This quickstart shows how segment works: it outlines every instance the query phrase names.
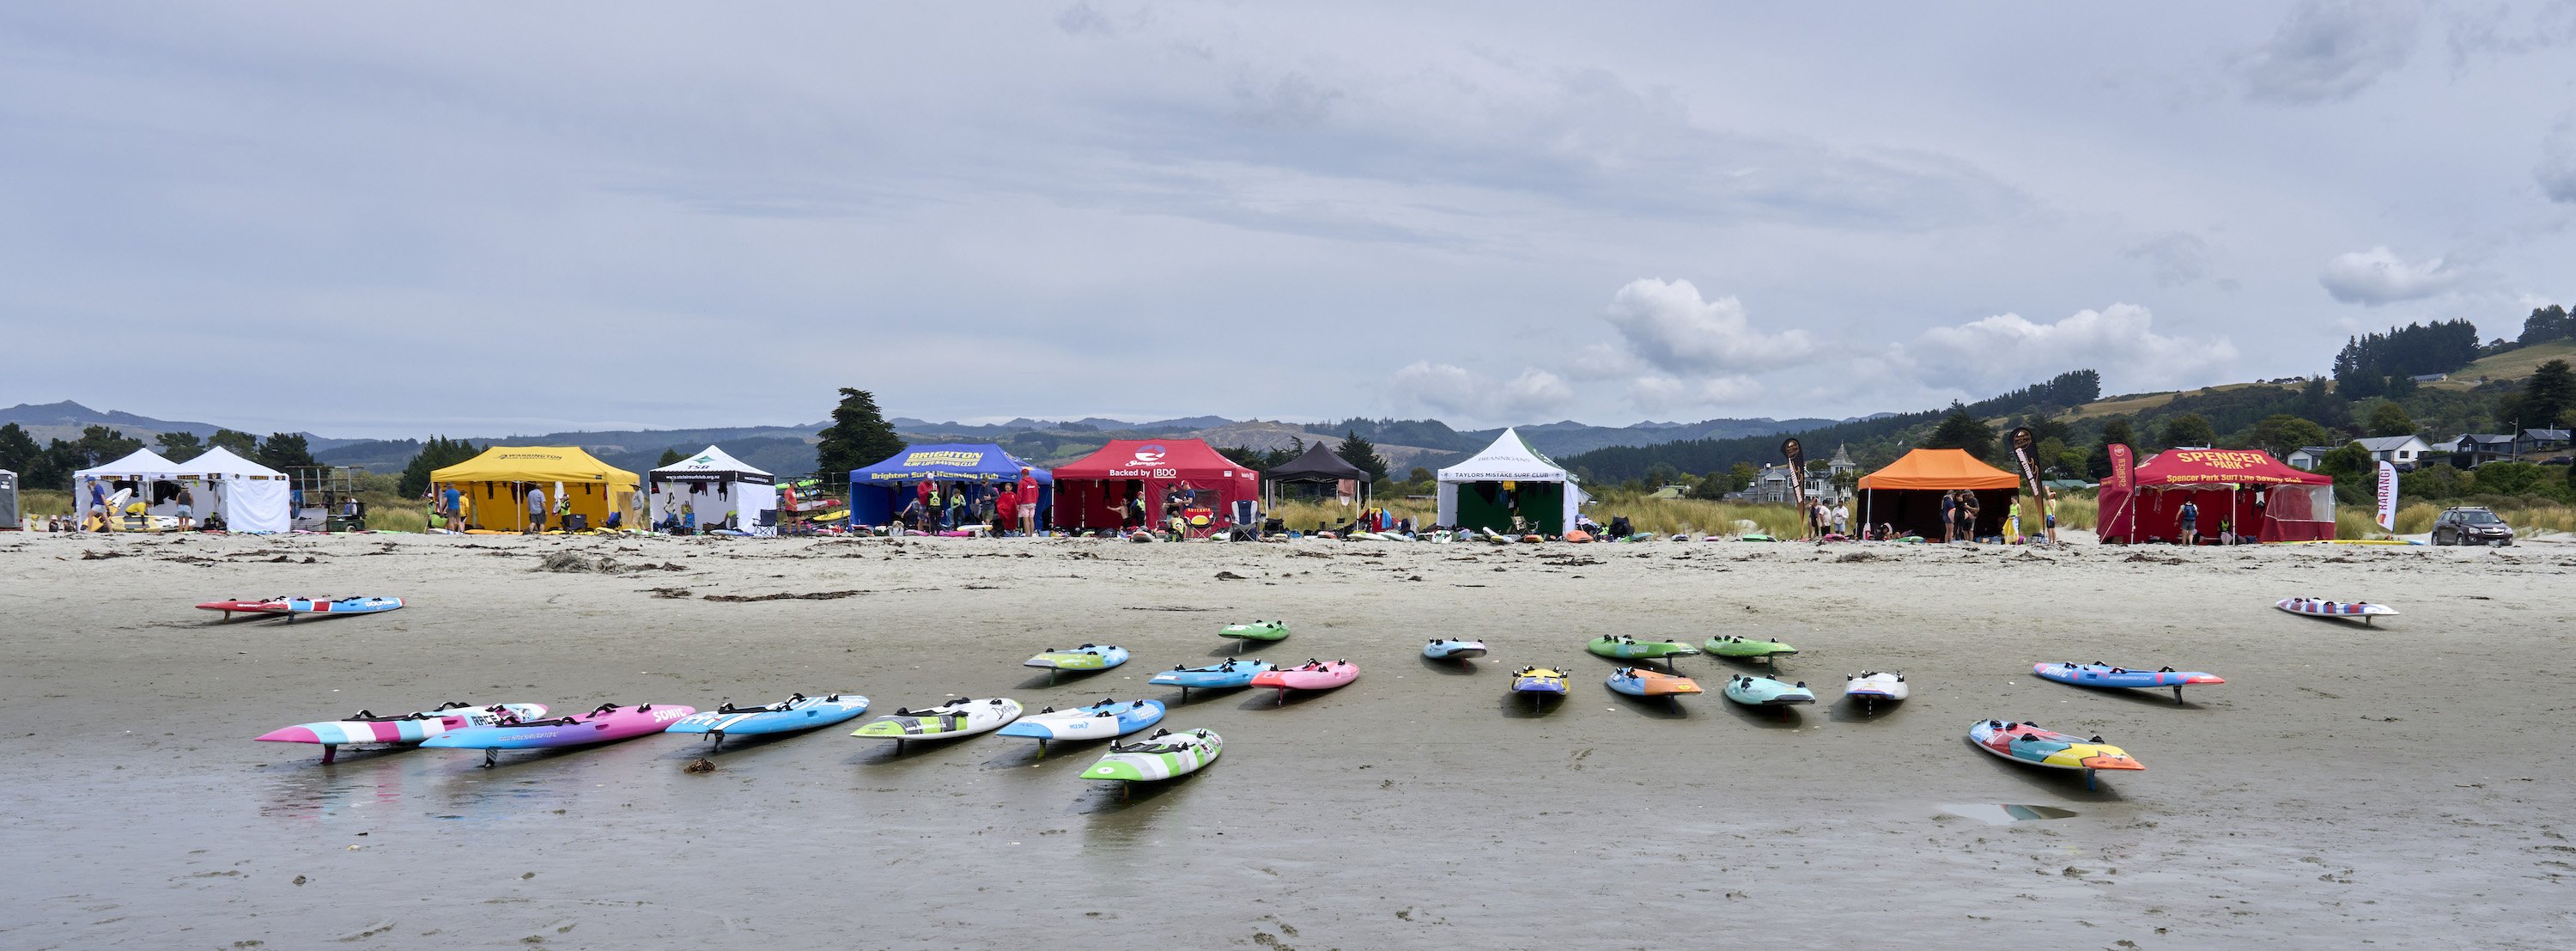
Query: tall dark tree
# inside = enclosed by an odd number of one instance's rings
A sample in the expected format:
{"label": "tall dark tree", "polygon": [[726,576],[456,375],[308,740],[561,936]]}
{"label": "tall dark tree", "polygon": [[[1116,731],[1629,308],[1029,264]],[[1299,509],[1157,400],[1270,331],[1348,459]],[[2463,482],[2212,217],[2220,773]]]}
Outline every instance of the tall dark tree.
{"label": "tall dark tree", "polygon": [[1993,450],[1996,435],[1994,428],[1983,420],[1969,414],[1964,408],[1955,406],[1932,431],[1922,444],[1926,448],[1961,449],[1980,459],[1987,457]]}
{"label": "tall dark tree", "polygon": [[2130,421],[2124,416],[2111,416],[2104,422],[2099,443],[2088,453],[2085,464],[2088,475],[2096,480],[2108,477],[2112,472],[2107,446],[2117,444],[2130,446],[2133,451],[2140,449]]}
{"label": "tall dark tree", "polygon": [[2576,324],[2571,324],[2571,316],[2563,306],[2554,304],[2541,308],[2535,308],[2527,319],[2517,342],[2524,346],[2576,335]]}
{"label": "tall dark tree", "polygon": [[443,436],[434,436],[422,444],[422,448],[406,466],[399,483],[399,491],[405,497],[418,498],[429,492],[432,474],[437,470],[474,458],[482,451],[467,441],[449,439]]}
{"label": "tall dark tree", "polygon": [[665,467],[683,461],[689,457],[685,455],[676,447],[668,447],[655,464],[655,468]]}
{"label": "tall dark tree", "polygon": [[206,443],[209,448],[224,448],[243,458],[255,458],[258,453],[258,438],[245,432],[222,428],[218,428],[217,432],[207,438]]}
{"label": "tall dark tree", "polygon": [[52,488],[61,481],[51,470],[51,465],[42,448],[18,423],[0,424],[0,468],[19,474],[22,486]]}
{"label": "tall dark tree", "polygon": [[317,465],[309,449],[307,438],[301,433],[273,433],[258,444],[256,460],[265,465],[281,470],[291,467],[309,467]]}
{"label": "tall dark tree", "polygon": [[1373,443],[1356,434],[1355,430],[1346,430],[1346,436],[1335,452],[1338,457],[1358,468],[1369,473],[1374,482],[1386,482],[1388,474],[1386,461],[1375,452]]}
{"label": "tall dark tree", "polygon": [[817,449],[818,471],[822,473],[844,473],[879,462],[902,451],[907,444],[884,418],[871,392],[845,387],[838,389],[842,399],[832,412],[832,424],[820,433],[821,439]]}
{"label": "tall dark tree", "polygon": [[2167,420],[2163,426],[2161,444],[2167,448],[2182,446],[2204,447],[2214,445],[2217,438],[2213,428],[2207,419],[2196,413],[2185,413]]}
{"label": "tall dark tree", "polygon": [[2576,380],[2571,380],[2570,366],[2566,360],[2552,359],[2540,365],[2524,386],[2521,413],[2522,425],[2526,428],[2558,428],[2564,420],[2569,409],[2576,406]]}
{"label": "tall dark tree", "polygon": [[173,461],[185,461],[203,453],[207,449],[201,438],[194,433],[174,431],[156,434],[154,438],[160,454]]}

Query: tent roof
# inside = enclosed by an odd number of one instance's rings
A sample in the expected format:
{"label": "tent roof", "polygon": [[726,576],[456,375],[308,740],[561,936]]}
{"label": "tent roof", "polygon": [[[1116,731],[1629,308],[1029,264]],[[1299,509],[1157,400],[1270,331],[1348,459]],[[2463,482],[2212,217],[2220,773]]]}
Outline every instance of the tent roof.
{"label": "tent roof", "polygon": [[1353,479],[1367,483],[1373,479],[1368,472],[1341,458],[1322,442],[1317,442],[1296,458],[1269,471],[1264,477],[1273,481],[1312,481]]}
{"label": "tent roof", "polygon": [[282,472],[242,457],[223,447],[214,447],[200,454],[178,468],[184,469],[187,475],[251,476],[275,479],[285,478]]}
{"label": "tent roof", "polygon": [[1224,478],[1258,479],[1259,473],[1223,456],[1201,439],[1111,440],[1100,450],[1052,471],[1057,479],[1132,479],[1155,478],[1209,479]]}
{"label": "tent roof", "polygon": [[2015,488],[2021,483],[2018,477],[1980,461],[1962,449],[1914,449],[1889,466],[1863,476],[1857,488],[1884,490],[1948,490],[1955,489],[1986,490]]}
{"label": "tent roof", "polygon": [[509,447],[495,446],[466,461],[436,470],[430,475],[433,483],[470,482],[602,482],[612,485],[634,486],[638,481],[636,474],[601,462],[579,447]]}
{"label": "tent roof", "polygon": [[997,482],[1018,477],[1021,468],[1027,467],[1042,484],[1052,484],[1053,476],[1048,470],[1031,466],[991,442],[978,444],[932,444],[912,445],[877,463],[852,471],[850,475],[853,484],[932,480]]}
{"label": "tent roof", "polygon": [[176,474],[178,466],[148,448],[141,448],[117,460],[95,467],[79,470],[74,473],[75,478],[93,478],[111,476],[145,476],[158,477]]}
{"label": "tent roof", "polygon": [[756,484],[769,484],[772,480],[770,473],[742,462],[712,443],[699,454],[676,463],[650,470],[650,476],[667,480],[676,477],[680,481],[732,478]]}
{"label": "tent roof", "polygon": [[2135,469],[2136,483],[2139,487],[2223,484],[2269,485],[2282,484],[2324,485],[2334,482],[2330,475],[2304,471],[2287,466],[2260,450],[2176,449],[2161,453]]}
{"label": "tent roof", "polygon": [[1506,428],[1491,445],[1474,456],[1457,464],[1437,471],[1437,479],[1441,482],[1536,481],[1575,481],[1564,469],[1533,448],[1512,428]]}

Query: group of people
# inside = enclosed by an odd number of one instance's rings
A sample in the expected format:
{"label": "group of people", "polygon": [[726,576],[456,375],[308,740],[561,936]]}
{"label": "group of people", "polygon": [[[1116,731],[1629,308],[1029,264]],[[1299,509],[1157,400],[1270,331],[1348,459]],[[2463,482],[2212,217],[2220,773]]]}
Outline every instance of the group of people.
{"label": "group of people", "polygon": [[[131,482],[118,482],[112,494],[104,481],[92,480],[88,482],[88,498],[84,517],[48,523],[49,531],[141,531],[150,529],[148,511],[150,506],[167,502],[175,504],[176,531],[198,530],[194,515],[195,497],[193,489],[185,482],[161,481],[152,483],[150,501],[137,497],[139,486]],[[219,516],[210,514],[206,530],[223,531]]]}
{"label": "group of people", "polygon": [[1023,466],[1017,479],[999,482],[987,491],[982,483],[924,481],[917,483],[914,494],[895,515],[898,522],[917,532],[956,531],[971,525],[984,524],[1003,535],[1032,531],[1039,527],[1038,504],[1042,488],[1032,469]]}
{"label": "group of people", "polygon": [[1850,524],[1850,514],[1847,504],[1839,501],[1828,505],[1823,499],[1811,499],[1806,504],[1805,517],[1809,538],[1821,539],[1830,536],[1851,537]]}

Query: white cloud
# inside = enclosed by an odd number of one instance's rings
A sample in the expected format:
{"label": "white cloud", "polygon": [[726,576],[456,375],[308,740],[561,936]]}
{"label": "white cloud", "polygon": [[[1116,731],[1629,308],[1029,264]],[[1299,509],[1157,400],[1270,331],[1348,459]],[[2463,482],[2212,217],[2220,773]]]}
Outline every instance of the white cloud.
{"label": "white cloud", "polygon": [[2417,40],[2421,9],[2410,0],[2309,0],[2293,10],[2264,45],[2244,55],[2235,66],[2248,98],[2294,104],[2313,104],[2346,100],[2405,64]]}
{"label": "white cloud", "polygon": [[1573,389],[1563,378],[1539,368],[1527,368],[1517,377],[1501,384],[1477,372],[1452,364],[1417,361],[1395,372],[1392,385],[1398,402],[1457,418],[1487,421],[1521,422],[1562,418],[1573,401]]}
{"label": "white cloud", "polygon": [[1803,362],[1817,354],[1817,346],[1803,330],[1766,333],[1752,326],[1742,302],[1732,296],[1706,301],[1692,282],[1639,279],[1618,290],[1605,315],[1630,353],[1649,366],[1677,375],[1737,374],[1778,369]]}
{"label": "white cloud", "polygon": [[2212,370],[2234,363],[2239,354],[2228,338],[2198,339],[2157,334],[2148,307],[2117,303],[2100,310],[2083,310],[2053,323],[2036,323],[2012,313],[1925,331],[1911,345],[1893,349],[1886,362],[1911,369],[1926,384],[1984,396],[2032,383],[2071,369],[2090,368],[2101,370],[2113,391],[2164,386],[2207,377]]}
{"label": "white cloud", "polygon": [[2467,273],[2450,266],[2439,256],[2420,263],[2407,262],[2384,245],[2365,252],[2347,252],[2330,259],[2318,280],[2336,300],[2373,306],[2433,296],[2454,287],[2467,278]]}
{"label": "white cloud", "polygon": [[2534,170],[2535,179],[2549,199],[2555,202],[2576,203],[2576,112],[2559,121],[2542,143],[2540,160]]}

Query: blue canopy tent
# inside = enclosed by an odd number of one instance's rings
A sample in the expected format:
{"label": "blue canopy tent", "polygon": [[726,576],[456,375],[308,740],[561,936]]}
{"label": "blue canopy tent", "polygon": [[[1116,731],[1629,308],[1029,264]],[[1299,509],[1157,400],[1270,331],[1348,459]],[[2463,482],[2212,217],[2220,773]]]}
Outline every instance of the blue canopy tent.
{"label": "blue canopy tent", "polygon": [[971,483],[988,493],[1006,481],[1016,481],[1025,466],[1041,485],[1036,509],[1042,522],[1053,503],[1053,476],[1046,468],[1033,466],[988,443],[914,445],[874,465],[851,471],[849,505],[852,525],[881,525],[890,522],[904,500],[902,493],[912,491],[916,484],[926,480],[947,483]]}

